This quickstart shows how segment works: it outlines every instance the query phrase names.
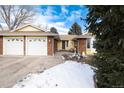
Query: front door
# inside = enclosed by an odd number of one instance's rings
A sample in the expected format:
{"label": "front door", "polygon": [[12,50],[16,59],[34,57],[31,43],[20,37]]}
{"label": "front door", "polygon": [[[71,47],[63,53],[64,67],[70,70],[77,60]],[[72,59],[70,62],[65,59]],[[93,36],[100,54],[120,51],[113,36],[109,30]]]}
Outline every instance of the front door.
{"label": "front door", "polygon": [[65,41],[62,41],[62,49],[65,49]]}

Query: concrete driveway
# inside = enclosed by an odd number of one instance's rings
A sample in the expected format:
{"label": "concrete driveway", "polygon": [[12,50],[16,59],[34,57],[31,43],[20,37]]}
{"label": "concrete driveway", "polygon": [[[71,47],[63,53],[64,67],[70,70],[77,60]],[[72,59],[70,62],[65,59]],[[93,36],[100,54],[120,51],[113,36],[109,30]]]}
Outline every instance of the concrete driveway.
{"label": "concrete driveway", "polygon": [[62,58],[59,56],[43,56],[45,57],[41,56],[43,57],[39,56],[0,56],[0,87],[3,88],[7,88],[11,87],[19,80],[24,76],[31,72],[43,71],[45,69],[47,69],[63,62]]}

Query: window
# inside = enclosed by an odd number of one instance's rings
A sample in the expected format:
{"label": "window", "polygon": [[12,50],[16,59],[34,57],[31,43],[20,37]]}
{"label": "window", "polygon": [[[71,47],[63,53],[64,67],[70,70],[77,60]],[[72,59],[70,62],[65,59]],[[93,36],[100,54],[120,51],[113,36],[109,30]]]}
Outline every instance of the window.
{"label": "window", "polygon": [[93,48],[96,48],[96,41],[93,41]]}
{"label": "window", "polygon": [[90,48],[91,39],[87,39],[87,48]]}
{"label": "window", "polygon": [[78,41],[76,39],[74,42],[74,46],[78,46]]}
{"label": "window", "polygon": [[41,42],[41,39],[39,39],[39,42]]}
{"label": "window", "polygon": [[42,41],[45,42],[45,40]]}
{"label": "window", "polygon": [[15,39],[12,39],[13,42]]}
{"label": "window", "polygon": [[68,47],[68,41],[66,41],[66,47]]}
{"label": "window", "polygon": [[19,41],[19,39],[16,39],[16,41]]}

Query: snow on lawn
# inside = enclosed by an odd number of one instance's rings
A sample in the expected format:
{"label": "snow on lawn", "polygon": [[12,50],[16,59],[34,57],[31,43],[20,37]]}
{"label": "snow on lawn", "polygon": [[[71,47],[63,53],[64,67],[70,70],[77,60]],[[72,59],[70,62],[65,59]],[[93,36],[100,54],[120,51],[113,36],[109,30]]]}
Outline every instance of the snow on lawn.
{"label": "snow on lawn", "polygon": [[90,65],[86,64],[83,64],[72,61],[65,61],[67,62],[58,65],[49,69],[44,71],[43,73],[29,74],[25,77],[19,82],[17,82],[17,84],[13,87],[16,88],[58,88],[56,87],[61,88],[93,88],[94,86],[93,76],[94,74],[93,70],[92,70]]}

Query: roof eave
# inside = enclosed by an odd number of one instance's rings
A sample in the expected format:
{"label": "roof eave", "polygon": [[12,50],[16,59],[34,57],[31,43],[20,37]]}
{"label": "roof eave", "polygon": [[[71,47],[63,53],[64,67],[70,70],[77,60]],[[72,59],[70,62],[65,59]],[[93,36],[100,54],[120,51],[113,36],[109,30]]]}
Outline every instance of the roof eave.
{"label": "roof eave", "polygon": [[52,34],[54,35],[46,34],[0,34],[0,36],[58,36],[56,35]]}

